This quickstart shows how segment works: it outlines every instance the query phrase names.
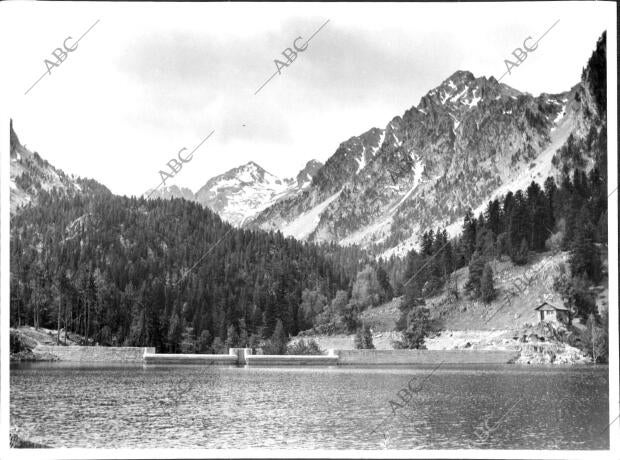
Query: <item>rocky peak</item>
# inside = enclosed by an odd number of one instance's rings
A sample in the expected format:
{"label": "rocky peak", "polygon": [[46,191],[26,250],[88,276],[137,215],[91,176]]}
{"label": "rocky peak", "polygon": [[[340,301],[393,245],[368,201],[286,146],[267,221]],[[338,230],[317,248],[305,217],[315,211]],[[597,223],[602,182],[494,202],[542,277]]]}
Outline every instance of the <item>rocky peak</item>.
{"label": "rocky peak", "polygon": [[475,77],[471,72],[458,70],[437,87],[431,90],[420,100],[417,109],[428,114],[447,111],[453,115],[459,116],[473,108],[477,107],[479,103],[509,97],[518,98],[522,93],[504,84],[500,83],[493,77]]}
{"label": "rocky peak", "polygon": [[231,178],[236,177],[241,181],[246,183],[259,182],[263,181],[266,176],[272,176],[268,172],[259,165],[253,161],[252,161],[230,170],[220,176],[215,176],[222,178]]}
{"label": "rocky peak", "polygon": [[311,184],[314,177],[318,171],[323,165],[322,163],[314,159],[307,162],[303,169],[300,171],[296,177],[298,187],[303,188]]}

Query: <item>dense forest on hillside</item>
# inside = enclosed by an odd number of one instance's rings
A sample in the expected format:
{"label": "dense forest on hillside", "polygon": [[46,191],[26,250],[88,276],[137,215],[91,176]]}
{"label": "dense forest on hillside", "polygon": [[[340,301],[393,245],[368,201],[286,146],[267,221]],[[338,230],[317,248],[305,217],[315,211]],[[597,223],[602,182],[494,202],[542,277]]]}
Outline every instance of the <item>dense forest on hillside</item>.
{"label": "dense forest on hillside", "polygon": [[[582,76],[585,91],[575,93],[578,101],[587,93],[592,95],[593,105],[584,105],[584,118],[587,128],[582,138],[571,134],[564,145],[555,152],[552,162],[560,173],[559,183],[549,176],[542,187],[533,181],[527,189],[508,193],[501,198],[489,202],[484,212],[477,217],[469,209],[464,218],[461,235],[456,239],[448,240],[446,232],[440,230],[423,232],[419,251],[410,251],[404,262],[394,258],[385,262],[386,269],[394,279],[397,293],[404,294],[398,326],[404,333],[404,346],[416,348],[422,344],[421,339],[431,328],[429,312],[424,306],[424,299],[435,294],[441,289],[448,289],[453,296],[466,295],[489,303],[495,296],[493,275],[489,261],[508,256],[514,264],[523,265],[528,262],[530,251],[539,252],[561,250],[570,252],[569,265],[565,273],[554,280],[554,288],[561,296],[566,307],[592,331],[599,328],[601,337],[607,334],[607,314],[599,311],[591,286],[600,284],[603,278],[601,251],[607,250],[608,202],[607,159],[606,70],[606,33],[602,34]],[[464,292],[458,292],[451,276],[454,271],[468,266],[469,277]],[[591,355],[597,355],[596,351],[588,350]]]}
{"label": "dense forest on hillside", "polygon": [[154,346],[163,351],[177,351],[183,341],[223,342],[231,333],[245,338],[253,334],[269,338],[280,319],[287,334],[294,334],[310,325],[313,319],[299,310],[304,289],[310,288],[330,299],[340,290],[350,290],[351,282],[367,261],[366,253],[354,247],[342,248],[332,245],[314,245],[283,237],[280,233],[241,230],[231,227],[208,209],[181,199],[148,201],[105,194],[66,197],[42,192],[39,197],[39,205],[26,208],[13,218],[11,238],[11,323],[68,329],[101,344]]}
{"label": "dense forest on hillside", "polygon": [[[430,312],[424,307],[425,299],[446,288],[456,297],[463,295],[489,302],[495,297],[490,260],[508,257],[516,265],[526,265],[531,251],[540,252],[555,250],[570,251],[568,272],[554,281],[554,287],[574,316],[606,335],[607,325],[606,312],[599,312],[591,287],[600,283],[604,277],[600,252],[607,249],[607,206],[608,194],[606,170],[607,154],[605,125],[597,132],[591,133],[585,142],[576,143],[571,140],[558,152],[558,156],[569,154],[573,158],[581,158],[583,153],[572,149],[585,148],[594,153],[595,163],[589,173],[575,168],[572,175],[564,175],[559,185],[551,176],[544,182],[544,188],[533,181],[527,189],[508,193],[501,199],[490,200],[485,211],[476,218],[470,209],[465,215],[461,234],[457,239],[449,240],[445,231],[426,231],[421,238],[419,251],[413,250],[408,253],[402,278],[396,283],[398,293],[404,294],[398,328],[406,334],[403,346],[415,348],[421,345],[423,336],[431,329]],[[464,292],[458,292],[451,276],[454,271],[468,266],[469,278]],[[388,270],[399,272],[399,267],[395,260],[388,260]]]}
{"label": "dense forest on hillside", "polygon": [[445,230],[427,231],[421,236],[420,251],[411,250],[405,259],[374,260],[358,247],[343,248],[333,244],[318,245],[300,242],[277,233],[235,229],[207,209],[182,199],[153,201],[102,194],[75,195],[41,192],[38,204],[27,207],[13,218],[11,238],[11,323],[66,329],[83,335],[88,343],[153,346],[162,351],[217,351],[233,345],[256,345],[260,339],[293,334],[312,328],[319,333],[352,333],[363,326],[358,319],[363,310],[389,300],[395,295],[404,295],[399,326],[407,338],[401,346],[418,348],[431,322],[423,300],[451,286],[451,273],[465,266],[470,270],[466,292],[452,294],[491,300],[494,295],[489,260],[508,256],[515,264],[527,264],[530,251],[540,252],[555,249],[571,251],[570,279],[555,285],[576,315],[602,324],[588,288],[601,280],[600,248],[607,240],[606,130],[604,124],[599,130],[592,129],[585,140],[570,140],[555,156],[572,161],[594,152],[595,163],[588,173],[578,168],[557,183],[549,177],[542,187],[533,181],[528,188],[489,202],[484,213],[476,217],[470,210],[465,214],[461,236],[450,240]]}

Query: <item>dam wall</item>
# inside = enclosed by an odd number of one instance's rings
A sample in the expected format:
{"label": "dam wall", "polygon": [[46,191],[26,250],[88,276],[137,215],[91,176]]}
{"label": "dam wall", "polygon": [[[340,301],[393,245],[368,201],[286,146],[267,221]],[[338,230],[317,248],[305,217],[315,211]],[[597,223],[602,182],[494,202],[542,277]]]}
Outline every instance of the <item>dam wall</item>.
{"label": "dam wall", "polygon": [[116,362],[139,363],[144,362],[144,357],[145,353],[155,353],[155,348],[151,347],[116,347],[94,346],[60,346],[38,345],[35,351],[49,353],[57,357],[59,361],[92,362]]}
{"label": "dam wall", "polygon": [[245,364],[249,366],[333,366],[338,365],[338,356],[333,354],[327,355],[249,355],[245,357]]}
{"label": "dam wall", "polygon": [[88,362],[115,362],[142,363],[154,365],[165,364],[175,364],[263,366],[383,366],[429,364],[500,364],[513,363],[521,354],[517,351],[485,350],[329,350],[327,355],[271,355],[253,354],[251,348],[231,348],[227,354],[158,354],[153,347],[52,346],[38,345],[37,351],[51,353],[61,361]]}
{"label": "dam wall", "polygon": [[425,364],[504,364],[514,362],[518,357],[520,353],[516,351],[486,350],[414,350],[405,349],[401,350],[336,350],[335,352],[338,356],[338,365],[402,365]]}
{"label": "dam wall", "polygon": [[519,351],[473,350],[329,350],[327,355],[272,355],[252,354],[252,350],[248,348],[231,348],[228,355],[191,355],[145,354],[145,363],[150,364],[217,364],[259,366],[342,366],[350,365],[371,366],[416,365],[451,364],[505,364],[514,362],[519,356]]}
{"label": "dam wall", "polygon": [[166,354],[146,353],[144,356],[144,364],[189,364],[212,365],[237,365],[239,361],[237,356],[231,354],[227,355],[223,354]]}

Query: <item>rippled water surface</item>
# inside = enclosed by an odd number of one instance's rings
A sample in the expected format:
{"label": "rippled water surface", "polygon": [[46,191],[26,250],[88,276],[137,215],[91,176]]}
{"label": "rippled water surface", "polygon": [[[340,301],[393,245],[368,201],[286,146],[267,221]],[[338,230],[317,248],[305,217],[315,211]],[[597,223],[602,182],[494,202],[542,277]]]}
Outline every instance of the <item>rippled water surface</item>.
{"label": "rippled water surface", "polygon": [[[29,440],[57,447],[319,448],[336,449],[428,448],[437,449],[472,448],[523,449],[608,449],[608,368],[604,366],[562,368],[507,365],[458,367],[445,365],[433,371],[433,367],[387,369],[365,368],[262,368],[175,366],[78,366],[59,363],[14,364],[11,369],[11,423]],[[415,390],[408,406],[400,408],[397,393],[410,382]]]}

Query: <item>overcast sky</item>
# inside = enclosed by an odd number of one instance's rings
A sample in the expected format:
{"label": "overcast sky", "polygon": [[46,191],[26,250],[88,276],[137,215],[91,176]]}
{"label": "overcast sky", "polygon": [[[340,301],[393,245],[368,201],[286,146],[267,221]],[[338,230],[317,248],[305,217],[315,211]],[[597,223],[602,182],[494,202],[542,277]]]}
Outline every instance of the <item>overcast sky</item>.
{"label": "overcast sky", "polygon": [[[457,70],[470,70],[475,76],[500,77],[506,70],[504,63],[529,35],[535,40],[557,21],[561,21],[541,40],[538,49],[501,82],[532,94],[562,92],[576,84],[601,32],[610,28],[615,15],[609,4],[578,2],[574,3],[460,4],[189,4],[183,3],[103,4],[17,3],[0,5],[0,33],[9,50],[3,51],[3,83],[14,124],[21,141],[67,173],[94,178],[118,194],[140,194],[160,182],[159,170],[184,147],[190,151],[211,132],[215,131],[169,184],[188,187],[195,191],[213,176],[251,160],[283,178],[293,176],[312,158],[325,162],[341,142],[374,126],[384,128],[391,119],[418,103],[421,97]],[[328,20],[303,53],[255,95],[255,91],[276,71],[275,59],[300,36],[299,45]],[[69,45],[99,20],[62,64],[52,69],[27,95],[23,94],[46,70],[44,60],[70,35]]]}

